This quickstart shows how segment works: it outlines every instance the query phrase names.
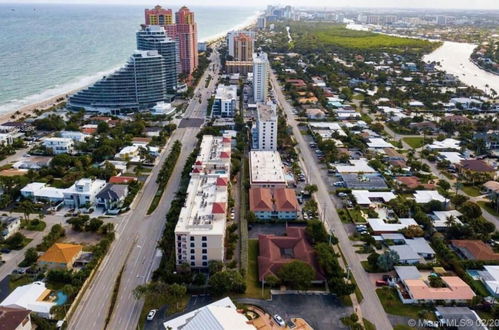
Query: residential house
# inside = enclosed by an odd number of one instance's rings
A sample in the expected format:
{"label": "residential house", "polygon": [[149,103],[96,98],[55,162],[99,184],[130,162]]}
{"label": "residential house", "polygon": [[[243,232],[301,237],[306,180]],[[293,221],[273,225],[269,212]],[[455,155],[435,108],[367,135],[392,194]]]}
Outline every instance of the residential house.
{"label": "residential house", "polygon": [[345,187],[351,189],[374,190],[384,190],[388,188],[388,187],[382,175],[375,173],[364,174],[358,173],[360,174],[341,173],[341,178]]}
{"label": "residential house", "polygon": [[475,175],[479,175],[481,180],[487,178],[494,179],[496,176],[497,169],[492,166],[488,164],[483,160],[477,159],[466,159],[459,162],[456,166],[459,172],[466,178],[471,181],[475,181],[474,180]]}
{"label": "residential house", "polygon": [[432,259],[435,255],[434,251],[426,240],[422,237],[416,237],[411,239],[404,239],[404,244],[392,245],[388,246],[389,250],[394,251],[398,254],[400,263],[409,264],[421,263],[426,259]]}
{"label": "residential house", "polygon": [[459,327],[459,329],[470,330],[487,330],[486,321],[481,319],[479,315],[473,310],[468,307],[460,307],[454,306],[450,307],[444,306],[436,306],[436,310],[440,315],[440,320],[443,325],[464,325]]}
{"label": "residential house", "polygon": [[414,194],[414,198],[417,204],[425,204],[435,200],[445,204],[448,202],[448,199],[442,196],[438,191],[434,190],[416,190]]}
{"label": "residential house", "polygon": [[35,128],[34,127],[31,123],[23,121],[24,122],[19,121],[21,122],[8,122],[1,124],[1,126],[6,127],[12,127],[16,129],[18,131],[24,133],[30,132],[34,131]]}
{"label": "residential house", "polygon": [[420,122],[414,122],[409,124],[409,128],[414,130],[418,132],[425,132],[434,133],[438,132],[439,129],[436,123],[432,121],[424,121]]}
{"label": "residential house", "polygon": [[17,287],[0,303],[0,307],[19,308],[32,311],[42,317],[47,318],[51,318],[50,309],[56,305],[50,297],[52,293],[51,290],[47,289],[44,282],[37,281],[29,284]]}
{"label": "residential house", "polygon": [[94,204],[96,196],[106,185],[106,182],[103,180],[96,180],[84,178],[75,182],[72,186],[68,188],[63,191],[65,205],[69,207],[80,208],[84,208],[88,205]]}
{"label": "residential house", "polygon": [[75,142],[80,142],[78,143],[85,142],[85,141],[90,135],[77,131],[64,131],[60,132],[60,137],[63,138],[67,138],[71,139]]}
{"label": "residential house", "polygon": [[0,330],[32,330],[33,328],[30,315],[31,311],[23,308],[0,307]]}
{"label": "residential house", "polygon": [[31,156],[29,157],[24,157],[20,160],[13,164],[13,168],[30,170],[30,169],[34,170],[38,170],[42,168],[47,167],[49,166],[52,160],[52,157],[44,156]]}
{"label": "residential house", "polygon": [[43,142],[43,146],[45,146],[48,150],[54,154],[59,154],[66,153],[70,154],[74,153],[74,142],[71,138],[49,137],[51,138],[46,138]]}
{"label": "residential house", "polygon": [[0,216],[0,227],[1,233],[0,231],[1,236],[4,240],[8,238],[19,230],[21,225],[21,222],[19,217],[5,215],[1,215],[3,216]]}
{"label": "residential house", "polygon": [[391,192],[372,191],[364,190],[353,190],[352,194],[358,205],[368,207],[374,204],[379,203],[385,203],[391,200],[396,198],[396,195]]}
{"label": "residential house", "polygon": [[475,141],[478,140],[483,140],[485,145],[485,149],[489,151],[497,151],[499,148],[499,130],[490,130],[486,132],[478,132],[474,134],[473,138]]}
{"label": "residential house", "polygon": [[[431,287],[428,277],[419,272],[415,266],[396,266],[395,270],[398,276],[398,283],[396,287],[402,302],[405,304],[430,303],[435,303],[441,301],[448,303],[463,303],[468,302],[476,295],[473,291],[463,280],[456,276],[440,276],[446,287],[438,288]],[[406,270],[407,267],[412,267],[408,270]]]}
{"label": "residential house", "polygon": [[487,244],[482,241],[478,240],[452,240],[451,244],[456,251],[465,259],[487,261],[495,261],[499,260],[499,253],[494,252],[492,248]]}
{"label": "residential house", "polygon": [[140,161],[140,150],[139,146],[135,145],[131,145],[133,146],[126,146],[121,149],[115,156],[115,159],[129,161],[133,162],[137,162]]}
{"label": "residential house", "polygon": [[446,150],[450,151],[455,150],[459,150],[460,148],[460,141],[452,138],[448,138],[441,141],[436,140],[431,144],[426,146],[427,149],[432,150],[446,151]]}
{"label": "residential house", "polygon": [[79,245],[60,243],[55,243],[41,256],[38,259],[38,264],[41,266],[45,266],[50,269],[72,269],[74,263],[82,253],[83,246]]}
{"label": "residential house", "polygon": [[128,193],[128,186],[119,184],[107,184],[96,196],[96,205],[103,208],[107,213],[117,214],[122,206],[126,197]]}
{"label": "residential house", "polygon": [[357,160],[353,159],[352,159],[348,162],[351,164],[343,165],[334,165],[334,167],[338,173],[344,174],[345,173],[376,173],[377,171],[370,166],[369,165],[367,160],[362,158]]}
{"label": "residential house", "polygon": [[308,119],[319,120],[324,119],[326,116],[324,111],[320,109],[316,108],[308,108],[310,109],[306,109],[306,114]]}
{"label": "residential house", "polygon": [[410,190],[414,190],[419,188],[423,188],[429,190],[436,189],[436,185],[432,183],[422,183],[418,177],[414,176],[398,176],[394,178],[396,179],[395,180],[400,187],[405,187]]}
{"label": "residential house", "polygon": [[459,211],[455,210],[450,210],[448,211],[433,211],[433,213],[429,216],[432,221],[434,228],[438,230],[446,229],[451,223],[462,224],[462,223],[459,219],[459,217],[463,215]]}
{"label": "residential house", "polygon": [[412,218],[400,218],[396,221],[389,221],[388,219],[374,218],[368,218],[367,221],[374,233],[376,235],[384,233],[396,233],[405,228],[409,226],[418,226],[417,222]]}
{"label": "residential house", "polygon": [[499,192],[499,182],[495,181],[489,181],[483,184],[483,189],[484,189],[487,196],[493,204],[497,204],[499,201],[498,202]]}
{"label": "residential house", "polygon": [[111,176],[108,182],[110,184],[128,184],[132,182],[137,181],[137,179],[136,177],[126,176]]}
{"label": "residential house", "polygon": [[484,285],[489,292],[493,297],[499,297],[499,266],[495,265],[483,265],[484,270],[478,271],[478,275],[479,279]]}

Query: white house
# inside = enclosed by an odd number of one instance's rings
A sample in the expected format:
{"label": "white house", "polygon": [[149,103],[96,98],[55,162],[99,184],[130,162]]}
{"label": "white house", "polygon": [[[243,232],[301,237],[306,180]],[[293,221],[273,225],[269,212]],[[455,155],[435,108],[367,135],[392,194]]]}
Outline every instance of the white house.
{"label": "white house", "polygon": [[1,236],[5,239],[9,237],[19,230],[21,222],[19,217],[7,216],[0,216],[0,227],[1,233],[0,231]]}
{"label": "white house", "polygon": [[43,317],[47,318],[51,318],[50,311],[51,307],[57,304],[47,299],[51,291],[46,288],[45,283],[37,281],[27,285],[17,287],[14,291],[1,302],[0,306],[18,308],[23,308],[31,311]]}
{"label": "white house", "polygon": [[416,203],[421,204],[425,204],[431,201],[436,200],[445,204],[448,200],[439,193],[438,191],[434,190],[416,190],[414,196]]}
{"label": "white house", "polygon": [[96,195],[106,186],[106,182],[103,180],[94,180],[85,178],[77,181],[72,186],[68,188],[63,191],[64,198],[64,202],[66,206],[78,208],[83,207],[88,203],[91,205],[95,202]]}
{"label": "white house", "polygon": [[84,142],[86,138],[90,137],[90,135],[77,131],[63,131],[59,133],[62,138],[67,138],[71,139],[75,142]]}
{"label": "white house", "polygon": [[59,154],[66,153],[70,154],[74,152],[74,141],[70,138],[49,137],[51,138],[48,138],[43,141],[43,145],[54,154]]}
{"label": "white house", "polygon": [[460,148],[460,141],[452,138],[447,138],[447,139],[440,141],[435,141],[431,144],[426,147],[427,149],[434,150],[459,150]]}

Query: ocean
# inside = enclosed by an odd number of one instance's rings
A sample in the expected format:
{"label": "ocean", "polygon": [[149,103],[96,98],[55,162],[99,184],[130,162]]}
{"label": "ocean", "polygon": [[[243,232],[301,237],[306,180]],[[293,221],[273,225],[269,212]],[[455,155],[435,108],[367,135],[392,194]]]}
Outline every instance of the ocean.
{"label": "ocean", "polygon": [[[0,114],[62,94],[87,85],[122,66],[135,49],[135,33],[144,21],[144,6],[104,5],[60,5],[38,4],[0,4]],[[228,31],[247,25],[255,20],[259,8],[217,7],[190,7],[195,13],[198,26],[198,40],[203,41],[222,35]],[[171,7],[175,12],[178,7]]]}

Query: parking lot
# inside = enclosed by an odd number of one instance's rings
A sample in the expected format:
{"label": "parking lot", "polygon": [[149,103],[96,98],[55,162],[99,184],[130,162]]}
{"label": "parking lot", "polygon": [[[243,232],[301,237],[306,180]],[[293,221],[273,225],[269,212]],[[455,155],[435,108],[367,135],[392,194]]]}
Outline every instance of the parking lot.
{"label": "parking lot", "polygon": [[[292,318],[303,318],[309,323],[311,327],[317,330],[342,329],[349,329],[341,323],[340,319],[351,314],[353,311],[352,307],[348,307],[342,306],[341,302],[333,295],[311,294],[279,294],[277,295],[272,295],[271,301],[245,298],[237,300],[240,303],[248,304],[257,306],[261,308],[271,315],[279,314],[286,322]],[[324,312],[326,309],[327,313]]]}

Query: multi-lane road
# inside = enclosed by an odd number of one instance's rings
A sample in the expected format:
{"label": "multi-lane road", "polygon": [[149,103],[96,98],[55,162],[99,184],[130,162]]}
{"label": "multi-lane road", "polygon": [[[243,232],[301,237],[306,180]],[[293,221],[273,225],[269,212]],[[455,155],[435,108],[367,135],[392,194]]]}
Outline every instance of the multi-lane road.
{"label": "multi-lane road", "polygon": [[[212,63],[201,79],[188,106],[183,119],[185,124],[176,129],[161,154],[159,162],[153,169],[143,188],[136,198],[130,211],[122,218],[121,222],[117,227],[117,237],[110,250],[99,267],[95,276],[82,298],[69,322],[69,329],[91,329],[95,330],[104,329],[136,329],[143,304],[143,300],[136,300],[132,293],[134,288],[148,281],[153,271],[158,267],[161,256],[157,249],[157,242],[161,237],[165,224],[165,216],[179,186],[182,170],[188,156],[197,144],[196,136],[200,129],[199,123],[204,119],[208,102],[216,86],[220,64],[218,52],[214,51],[211,57]],[[156,210],[150,215],[146,214],[150,204],[157,190],[156,177],[175,140],[180,140],[182,144],[181,153],[161,200]],[[107,326],[106,321],[110,307],[114,287],[122,269],[123,269],[116,301]],[[205,81],[208,75],[212,76],[209,85],[205,87]]]}
{"label": "multi-lane road", "polygon": [[392,329],[392,326],[375,291],[374,287],[363,268],[345,229],[339,217],[334,204],[331,198],[327,184],[327,173],[319,167],[307,143],[300,132],[297,121],[295,121],[292,107],[286,99],[278,82],[273,72],[271,72],[270,78],[278,103],[287,115],[287,123],[292,127],[293,133],[298,144],[308,178],[310,183],[317,185],[318,189],[316,195],[317,201],[321,209],[325,214],[325,224],[335,235],[338,239],[340,247],[360,290],[364,298],[361,304],[362,314],[367,319],[374,323],[377,329]]}

